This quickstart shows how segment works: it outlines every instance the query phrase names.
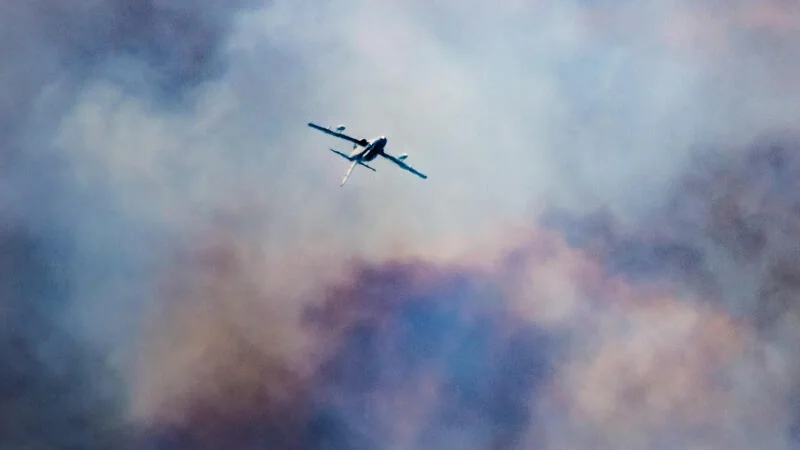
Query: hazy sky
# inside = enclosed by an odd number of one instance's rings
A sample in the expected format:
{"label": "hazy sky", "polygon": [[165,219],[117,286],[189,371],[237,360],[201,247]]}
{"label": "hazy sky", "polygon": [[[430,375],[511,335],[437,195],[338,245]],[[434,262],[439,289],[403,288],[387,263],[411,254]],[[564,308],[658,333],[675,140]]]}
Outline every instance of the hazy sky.
{"label": "hazy sky", "polygon": [[[624,213],[641,211],[659,196],[695,146],[719,145],[751,139],[767,127],[788,126],[796,113],[791,77],[784,73],[794,50],[790,45],[772,45],[771,27],[783,37],[793,32],[791,12],[781,12],[781,4],[741,2],[721,7],[694,1],[665,6],[653,1],[630,7],[612,2],[431,4],[427,2],[339,3],[276,2],[237,14],[229,34],[220,36],[218,56],[224,67],[187,93],[188,107],[163,110],[151,96],[138,95],[162,67],[142,69],[140,61],[112,53],[94,72],[57,128],[56,143],[71,155],[82,178],[123,198],[124,208],[138,217],[206,213],[237,200],[258,203],[298,238],[351,229],[375,251],[397,242],[413,245],[453,233],[469,232],[534,214],[547,203],[588,208],[603,204]],[[410,153],[411,161],[432,176],[424,183],[379,162],[379,174],[357,171],[351,188],[331,195],[331,186],[347,167],[325,148],[348,146],[305,127],[306,121],[346,125],[358,136],[388,135],[391,151]],[[163,65],[177,78],[191,64],[191,46],[206,36],[174,37],[165,32]]]}
{"label": "hazy sky", "polygon": [[[794,224],[786,187],[764,188],[779,176],[769,170],[751,173],[743,159],[766,136],[796,130],[800,112],[800,8],[784,1],[567,1],[367,2],[122,0],[54,1],[0,5],[0,144],[3,150],[0,209],[9,244],[28,239],[32,247],[7,244],[24,260],[40,258],[55,275],[57,290],[35,293],[42,316],[109,361],[120,376],[123,416],[172,424],[193,403],[163,403],[213,391],[200,380],[195,389],[185,377],[204,368],[239,364],[214,356],[238,351],[225,326],[252,337],[278,364],[306,374],[300,390],[316,401],[343,387],[319,362],[366,364],[360,357],[327,349],[301,319],[310,305],[331,304],[352,312],[333,326],[355,327],[356,317],[388,316],[390,326],[364,325],[384,345],[440,344],[450,338],[427,334],[428,309],[418,321],[400,305],[417,297],[454,305],[436,318],[455,336],[432,353],[431,379],[471,372],[486,393],[530,369],[524,362],[541,338],[505,334],[504,325],[453,321],[460,313],[479,322],[497,313],[512,329],[534,327],[557,357],[537,355],[556,377],[542,375],[512,393],[531,396],[530,404],[475,406],[478,415],[454,420],[507,430],[473,448],[526,448],[537,443],[555,448],[682,448],[700,440],[715,448],[785,448],[794,411],[775,398],[795,395],[796,358],[784,352],[795,337],[761,337],[758,319],[765,280],[784,280],[770,268],[792,266],[791,232],[763,225],[778,216]],[[593,245],[568,243],[559,231],[542,231],[539,218],[553,208],[569,211],[578,223],[597,209],[608,210],[617,233],[641,244],[657,273],[670,273],[657,289],[605,271],[642,272],[638,250],[621,238]],[[357,168],[345,188],[337,185],[348,165],[326,148],[349,149],[348,144],[307,128],[308,121],[333,126],[344,123],[357,138],[387,135],[389,152],[410,154],[408,162],[431,177],[426,181],[378,160],[375,173]],[[427,443],[468,449],[448,427],[419,430],[429,413],[446,422],[440,408],[471,409],[441,399],[437,406],[376,419],[396,436],[388,448],[422,448]],[[689,274],[683,258],[676,276],[652,236],[698,255],[703,275]],[[680,417],[699,408],[684,393],[713,392],[706,403],[733,411],[723,418],[711,411],[696,412],[712,431],[706,435]],[[643,415],[614,415],[609,409],[626,401],[608,383],[635,386],[651,394],[630,408]],[[762,230],[746,264],[727,254],[744,237],[727,228]],[[696,169],[704,194],[686,189],[686,175],[699,156],[712,152],[721,170]],[[637,373],[628,361],[650,361],[649,353],[677,359],[671,381],[644,362]],[[493,345],[512,355],[464,357],[453,348],[471,343]],[[785,368],[747,375],[770,343]],[[352,299],[374,298],[374,289],[397,301],[376,312]],[[40,280],[9,255],[7,279]],[[769,423],[744,411],[751,401],[784,418]],[[417,258],[410,275],[386,262],[401,257]],[[695,336],[700,350],[686,362],[676,355]],[[526,410],[514,427],[495,416],[506,410]],[[729,388],[707,387],[716,370],[731,378]],[[419,367],[417,362],[391,360],[378,371]],[[353,405],[331,407],[360,427]],[[647,333],[665,322],[674,326],[661,341]],[[717,200],[727,196],[743,201],[731,214]],[[718,365],[704,363],[704,352],[726,354]],[[472,369],[509,364],[493,376]],[[295,437],[307,448],[327,443]],[[41,368],[23,374],[49,373],[49,356]],[[761,382],[774,386],[777,394],[760,392]],[[384,349],[391,357],[418,351]],[[760,214],[756,226],[738,218]],[[433,382],[436,395],[451,392]],[[749,425],[753,433],[729,429]]]}

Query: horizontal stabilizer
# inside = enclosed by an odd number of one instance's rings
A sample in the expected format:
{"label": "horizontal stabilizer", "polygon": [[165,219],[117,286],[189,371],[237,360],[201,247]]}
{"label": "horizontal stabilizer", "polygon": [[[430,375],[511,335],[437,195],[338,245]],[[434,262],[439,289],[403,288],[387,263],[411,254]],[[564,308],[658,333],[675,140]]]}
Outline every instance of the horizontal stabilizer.
{"label": "horizontal stabilizer", "polygon": [[373,172],[377,172],[375,171],[377,170],[367,164],[360,161],[358,161],[358,164],[367,168],[373,171]]}
{"label": "horizontal stabilizer", "polygon": [[346,159],[350,161],[351,161],[354,159],[344,153],[331,148],[329,148],[330,151],[341,156]]}

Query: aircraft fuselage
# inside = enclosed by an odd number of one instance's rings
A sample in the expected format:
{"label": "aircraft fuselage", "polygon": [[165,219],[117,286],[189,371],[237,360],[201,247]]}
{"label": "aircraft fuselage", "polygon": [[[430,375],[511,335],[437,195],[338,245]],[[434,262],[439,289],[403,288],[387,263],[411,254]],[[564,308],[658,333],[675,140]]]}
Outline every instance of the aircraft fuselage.
{"label": "aircraft fuselage", "polygon": [[387,140],[386,136],[381,136],[371,141],[365,148],[361,150],[356,153],[362,161],[371,161],[383,153],[386,146]]}

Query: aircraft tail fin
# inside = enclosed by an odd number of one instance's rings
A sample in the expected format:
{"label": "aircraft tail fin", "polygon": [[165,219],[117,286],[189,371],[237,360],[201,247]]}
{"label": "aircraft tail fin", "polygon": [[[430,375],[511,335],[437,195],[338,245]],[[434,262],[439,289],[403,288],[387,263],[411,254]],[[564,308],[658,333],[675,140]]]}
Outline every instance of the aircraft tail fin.
{"label": "aircraft tail fin", "polygon": [[347,181],[351,174],[354,168],[358,163],[358,161],[353,161],[350,165],[341,182],[340,187],[344,185]]}

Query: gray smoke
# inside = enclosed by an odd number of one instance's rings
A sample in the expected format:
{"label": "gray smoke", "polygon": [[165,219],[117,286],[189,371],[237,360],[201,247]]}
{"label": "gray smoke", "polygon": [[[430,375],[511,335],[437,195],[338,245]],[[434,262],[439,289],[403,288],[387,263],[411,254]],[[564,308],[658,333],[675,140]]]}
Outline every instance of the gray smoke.
{"label": "gray smoke", "polygon": [[[0,370],[0,380],[30,381],[0,403],[28,411],[9,426],[8,442],[55,448],[134,445],[161,448],[323,448],[334,444],[358,448],[528,448],[787,447],[796,417],[795,298],[792,136],[776,138],[775,130],[796,130],[798,10],[784,1],[612,2],[331,2],[112,1],[19,3],[0,6],[0,225],[9,235],[8,286],[34,286],[7,297],[12,319],[0,345],[13,363]],[[345,167],[324,149],[338,144],[305,128],[307,122],[346,123],[354,135],[389,135],[390,151],[411,153],[409,162],[432,175],[425,183],[381,163],[377,173],[357,172],[346,189],[333,189]],[[553,232],[538,228],[546,204],[563,212]],[[718,152],[697,160],[712,145]]]}
{"label": "gray smoke", "polygon": [[133,435],[127,419],[125,383],[122,374],[115,373],[107,349],[87,341],[85,332],[74,319],[73,306],[81,303],[82,284],[106,285],[104,278],[119,276],[135,277],[125,247],[113,241],[138,236],[120,229],[97,238],[99,244],[119,253],[101,268],[86,261],[97,254],[78,237],[76,225],[115,214],[108,198],[81,189],[74,160],[53,143],[62,118],[75,103],[85,84],[100,79],[153,100],[159,107],[182,104],[193,87],[222,73],[225,63],[219,51],[239,3],[122,1],[102,2],[44,1],[40,2],[4,2],[0,8],[0,86],[0,183],[3,189],[0,198],[0,352],[4,364],[0,372],[0,446],[11,449],[106,448],[127,448]]}
{"label": "gray smoke", "polygon": [[11,449],[80,448],[116,449],[126,448],[127,440],[123,405],[120,401],[121,386],[119,381],[102,361],[102,357],[75,338],[58,320],[68,300],[68,280],[64,277],[58,255],[42,241],[24,230],[6,226],[0,237],[0,355],[4,363],[0,376],[0,441],[3,447]]}
{"label": "gray smoke", "polygon": [[551,212],[544,223],[564,231],[570,242],[602,261],[608,273],[641,283],[666,285],[679,291],[699,294],[700,299],[724,310],[732,317],[753,328],[753,335],[768,361],[756,360],[732,373],[752,374],[760,371],[769,372],[783,380],[783,384],[761,382],[757,389],[778,389],[782,396],[774,400],[772,408],[784,411],[782,434],[791,449],[797,446],[798,386],[796,382],[800,365],[798,354],[798,290],[796,237],[800,220],[796,196],[799,187],[798,156],[800,141],[796,133],[772,131],[747,144],[732,148],[714,148],[697,157],[694,168],[682,178],[672,191],[670,202],[654,207],[648,219],[632,227],[620,224],[614,217],[602,212],[585,217],[572,217],[562,212]]}

